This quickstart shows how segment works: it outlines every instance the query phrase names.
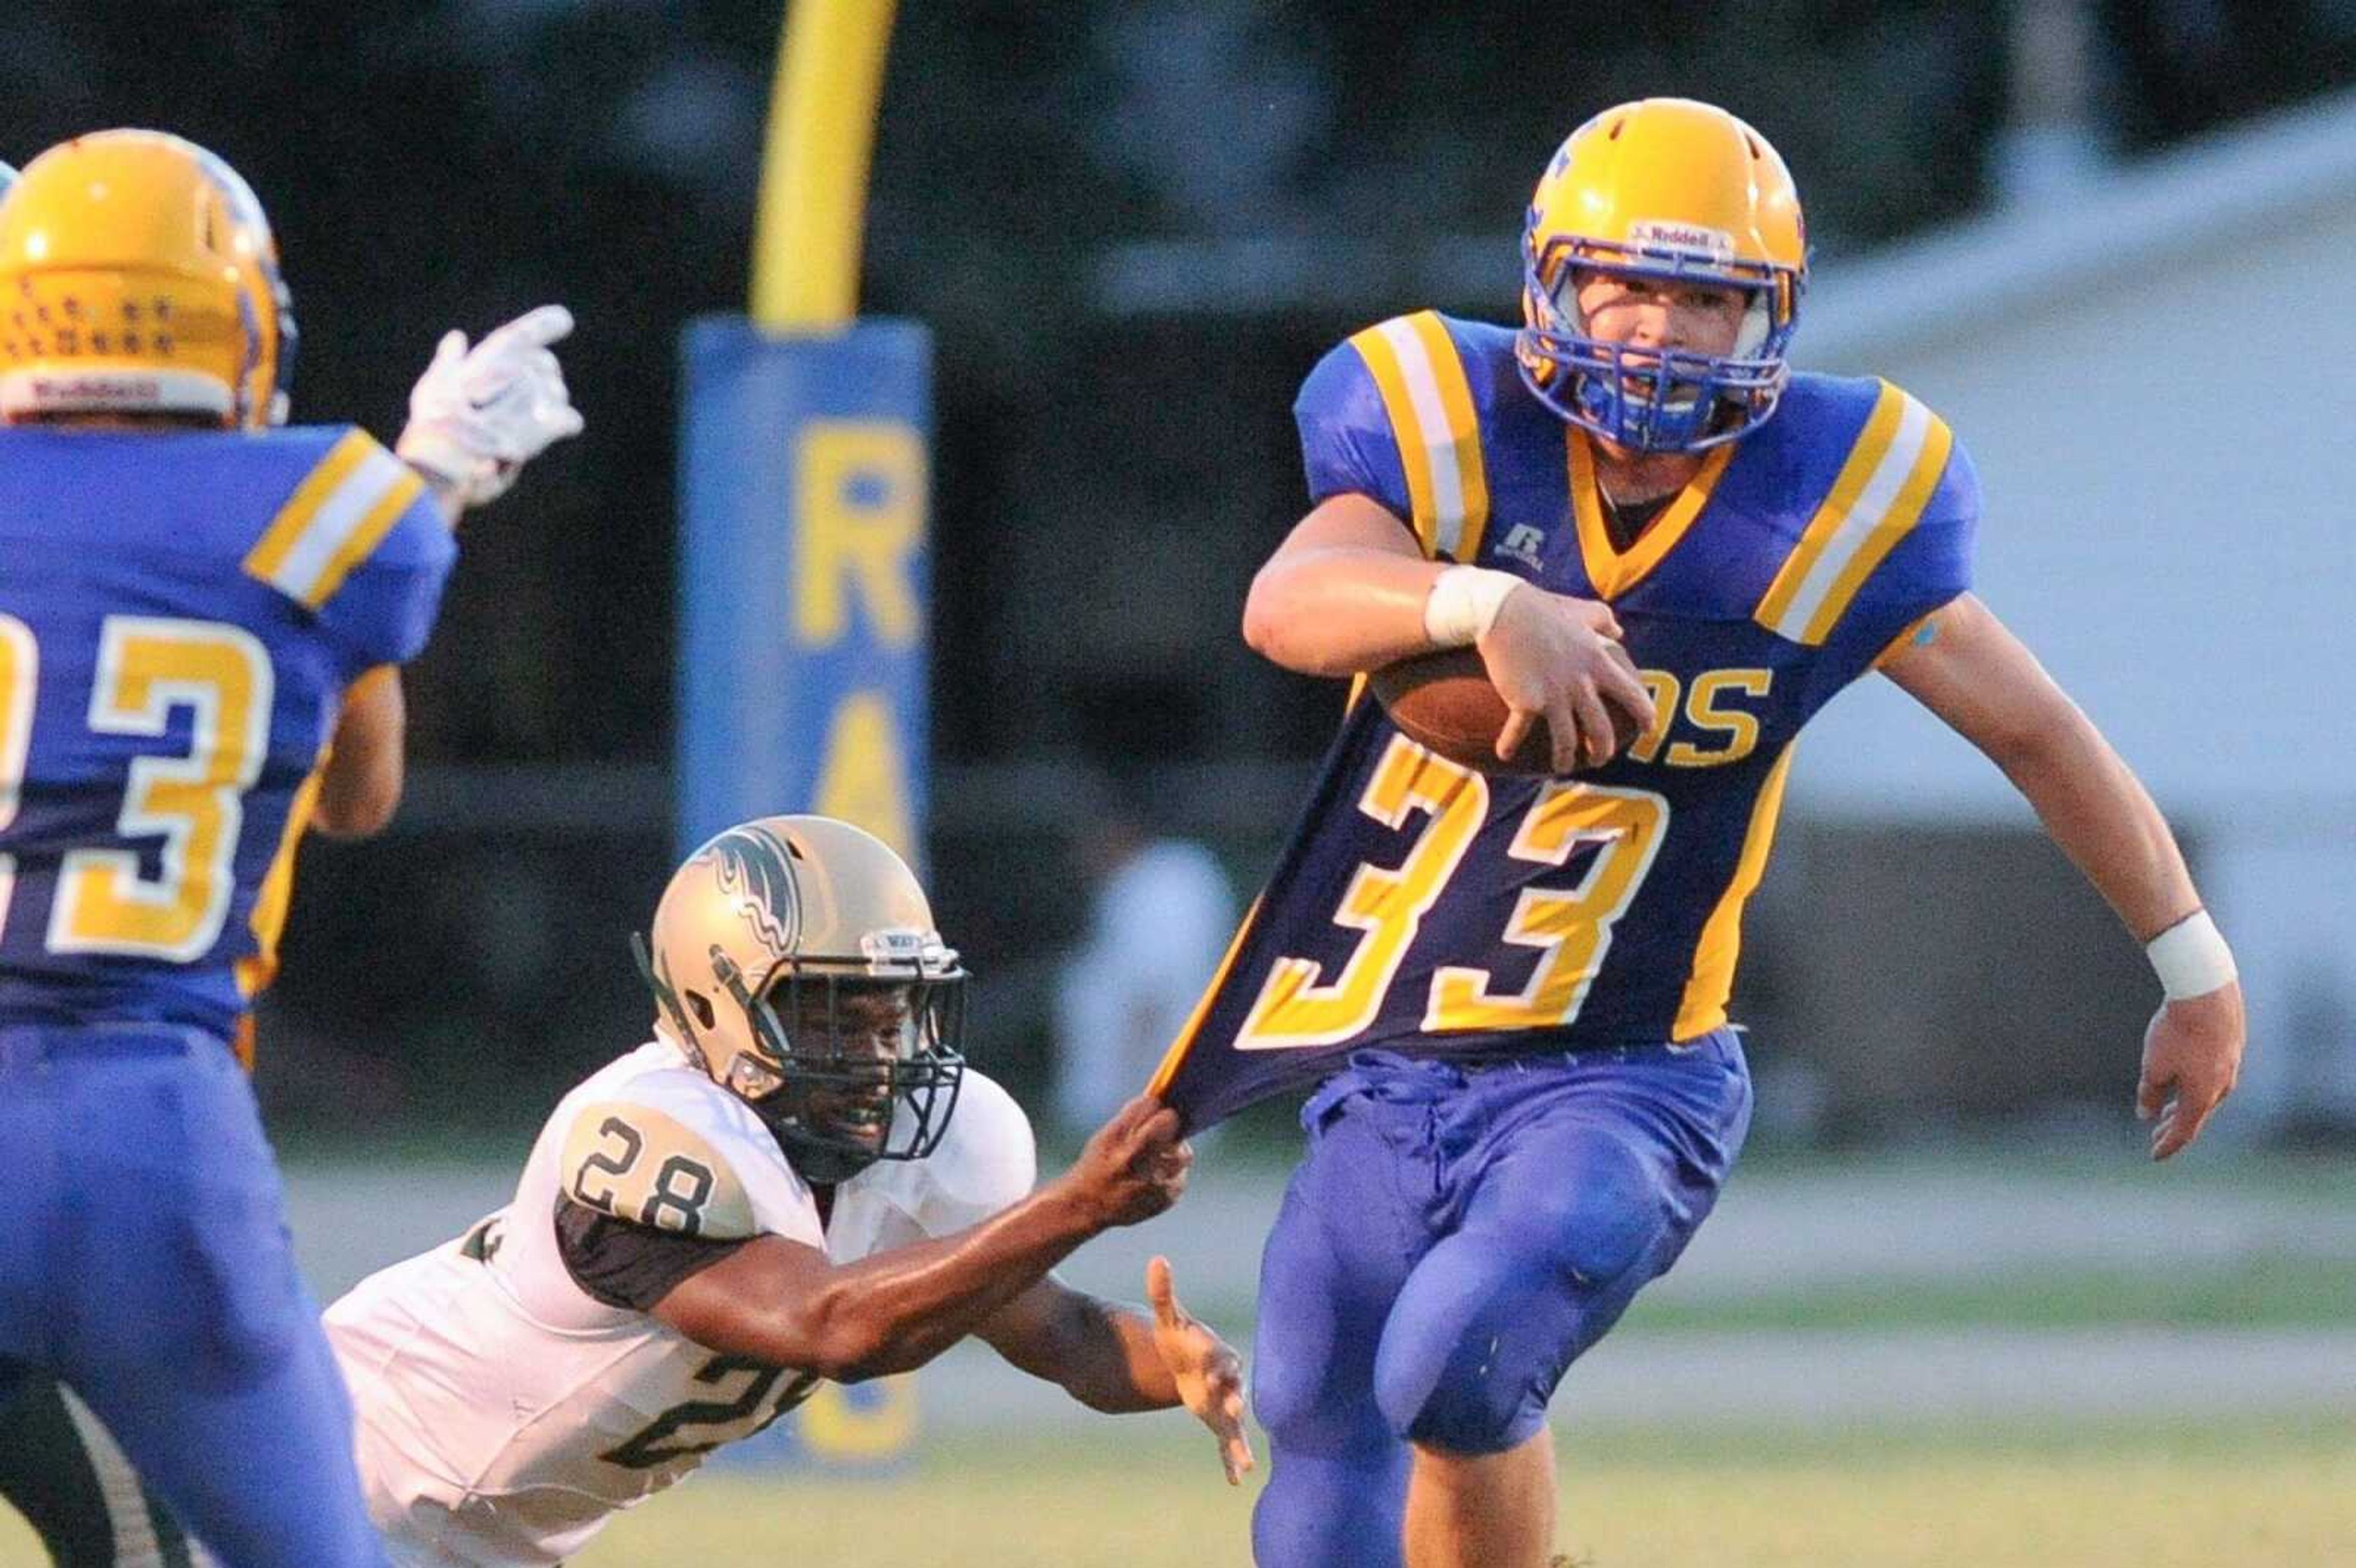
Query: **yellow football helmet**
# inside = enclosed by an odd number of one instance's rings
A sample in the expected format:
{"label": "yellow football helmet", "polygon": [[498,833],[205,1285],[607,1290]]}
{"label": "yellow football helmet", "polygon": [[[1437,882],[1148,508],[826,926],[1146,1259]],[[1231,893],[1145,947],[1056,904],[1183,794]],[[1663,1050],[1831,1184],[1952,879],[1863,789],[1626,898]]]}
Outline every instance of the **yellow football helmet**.
{"label": "yellow football helmet", "polygon": [[[1567,421],[1633,450],[1695,451],[1735,439],[1770,418],[1790,373],[1785,355],[1806,282],[1807,251],[1801,205],[1788,169],[1771,144],[1746,123],[1717,106],[1682,99],[1649,99],[1608,109],[1576,130],[1559,147],[1534,192],[1524,232],[1524,326],[1515,342],[1520,372],[1532,392]],[[1730,355],[1637,353],[1590,336],[1575,302],[1579,275],[1588,272],[1736,287],[1750,300],[1740,335]]]}
{"label": "yellow football helmet", "polygon": [[97,413],[177,415],[248,428],[284,422],[296,333],[269,224],[252,191],[227,164],[200,147],[168,133],[126,128],[77,137],[34,158],[0,207],[0,420]]}
{"label": "yellow football helmet", "polygon": [[671,878],[637,955],[658,1004],[657,1028],[706,1073],[750,1104],[807,1180],[839,1182],[877,1159],[920,1159],[936,1148],[955,1110],[964,1065],[958,1051],[966,971],[935,928],[927,900],[911,870],[889,847],[854,826],[815,815],[757,817],[723,832],[691,855]]}

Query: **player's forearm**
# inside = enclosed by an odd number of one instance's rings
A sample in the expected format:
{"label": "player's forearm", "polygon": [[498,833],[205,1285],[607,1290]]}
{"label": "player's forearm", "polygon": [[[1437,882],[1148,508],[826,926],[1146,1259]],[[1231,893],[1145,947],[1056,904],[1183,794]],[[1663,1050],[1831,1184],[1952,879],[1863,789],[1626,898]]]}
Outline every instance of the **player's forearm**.
{"label": "player's forearm", "polygon": [[832,1270],[807,1305],[805,1335],[820,1349],[816,1359],[783,1362],[815,1369],[838,1381],[855,1381],[921,1367],[979,1327],[1103,1227],[1103,1222],[1065,1182],[1055,1182],[992,1219],[951,1236],[887,1251]]}
{"label": "player's forearm", "polygon": [[1394,552],[1347,547],[1282,553],[1261,568],[1247,598],[1243,634],[1251,648],[1285,668],[1310,675],[1344,676],[1369,670],[1433,647],[1425,629],[1424,606],[1443,564]]}
{"label": "player's forearm", "polygon": [[2200,901],[2171,830],[2140,782],[2087,718],[2072,705],[2039,732],[1993,757],[2036,810],[2051,837],[2111,906],[2138,942],[2145,942],[2191,912]]}
{"label": "player's forearm", "polygon": [[1168,1409],[1181,1403],[1176,1383],[1155,1344],[1151,1319],[1141,1310],[1076,1291],[1066,1291],[1062,1297],[1049,1352],[1026,1369],[1056,1382],[1090,1409],[1108,1414]]}

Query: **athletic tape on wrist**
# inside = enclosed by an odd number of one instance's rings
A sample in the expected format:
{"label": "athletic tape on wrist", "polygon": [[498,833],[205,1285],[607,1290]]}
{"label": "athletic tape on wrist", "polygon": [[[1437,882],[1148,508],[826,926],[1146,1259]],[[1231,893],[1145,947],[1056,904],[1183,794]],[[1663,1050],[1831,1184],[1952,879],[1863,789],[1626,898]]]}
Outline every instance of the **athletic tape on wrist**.
{"label": "athletic tape on wrist", "polygon": [[1436,648],[1460,647],[1474,644],[1490,630],[1506,597],[1522,583],[1522,580],[1505,571],[1463,565],[1449,566],[1435,579],[1424,606],[1423,617],[1426,635]]}
{"label": "athletic tape on wrist", "polygon": [[2207,995],[2233,981],[2238,975],[2232,953],[2206,910],[2196,912],[2147,942],[2145,949],[2169,1000],[2175,1000]]}

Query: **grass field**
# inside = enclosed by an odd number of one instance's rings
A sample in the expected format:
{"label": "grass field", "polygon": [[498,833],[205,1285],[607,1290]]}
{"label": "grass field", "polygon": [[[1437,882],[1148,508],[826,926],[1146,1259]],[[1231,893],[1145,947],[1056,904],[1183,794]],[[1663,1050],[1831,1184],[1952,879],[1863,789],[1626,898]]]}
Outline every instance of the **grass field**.
{"label": "grass field", "polygon": [[[2356,1423],[2293,1422],[2020,1428],[1884,1428],[1807,1436],[1775,1430],[1565,1434],[1562,1545],[1583,1568],[2316,1568],[2356,1562]],[[891,1563],[913,1568],[1216,1568],[1247,1564],[1250,1493],[1221,1485],[1208,1448],[1108,1425],[1101,1442],[1017,1443],[930,1454],[910,1473],[883,1480],[701,1477],[616,1522],[575,1568]]]}
{"label": "grass field", "polygon": [[[2088,1425],[1882,1427],[1815,1435],[1770,1429],[1565,1433],[1562,1544],[1583,1568],[2324,1568],[2356,1563],[2356,1420]],[[1248,1563],[1248,1528],[1257,1476],[1237,1491],[1222,1485],[1209,1449],[1170,1425],[1107,1422],[1098,1439],[1017,1440],[928,1450],[913,1467],[886,1477],[700,1476],[617,1520],[572,1568],[1240,1568]],[[0,1566],[34,1568],[44,1560],[15,1516],[0,1509]]]}

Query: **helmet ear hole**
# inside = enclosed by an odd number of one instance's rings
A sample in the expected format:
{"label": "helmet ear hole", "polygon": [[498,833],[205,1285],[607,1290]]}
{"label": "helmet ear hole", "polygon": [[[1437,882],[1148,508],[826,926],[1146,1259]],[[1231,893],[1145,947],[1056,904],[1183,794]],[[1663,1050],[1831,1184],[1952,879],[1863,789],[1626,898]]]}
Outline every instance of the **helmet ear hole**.
{"label": "helmet ear hole", "polygon": [[687,991],[685,997],[701,1027],[708,1029],[715,1027],[717,1019],[715,1011],[707,997],[700,992]]}

